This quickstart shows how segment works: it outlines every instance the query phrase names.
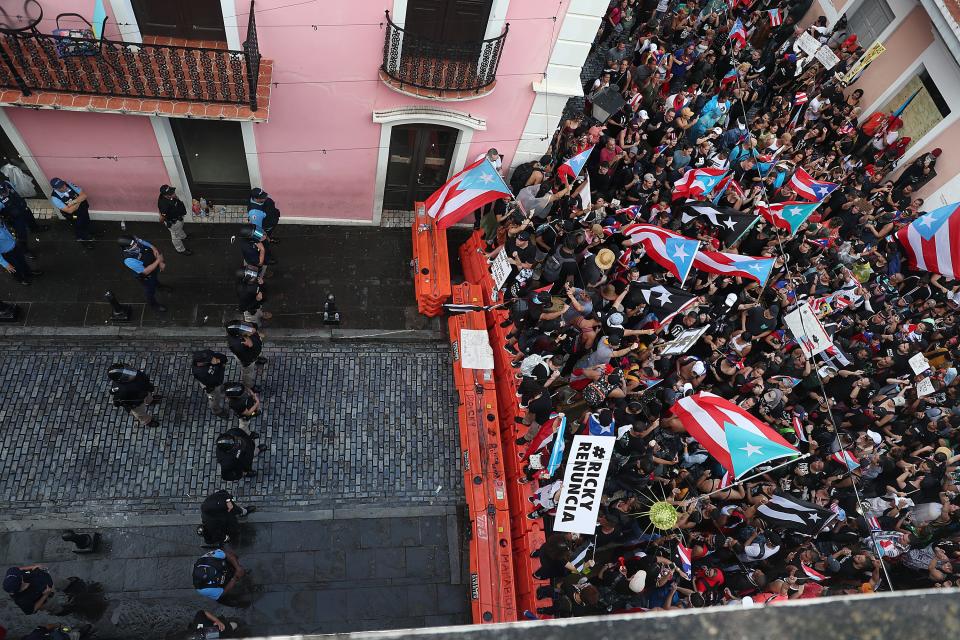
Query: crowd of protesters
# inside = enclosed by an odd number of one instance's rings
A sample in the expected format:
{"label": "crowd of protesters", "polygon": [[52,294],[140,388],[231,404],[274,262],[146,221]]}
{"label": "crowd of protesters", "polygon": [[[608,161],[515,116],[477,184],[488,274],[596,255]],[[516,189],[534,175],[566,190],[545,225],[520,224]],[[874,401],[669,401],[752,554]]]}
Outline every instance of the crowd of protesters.
{"label": "crowd of protesters", "polygon": [[[795,46],[809,1],[740,2],[620,0],[611,4],[593,50],[607,65],[588,91],[586,111],[564,120],[541,161],[517,170],[510,185],[529,194],[535,207],[493,209],[482,220],[490,261],[505,253],[513,268],[506,285],[510,314],[509,343],[526,415],[513,436],[524,449],[525,477],[537,490],[528,518],[543,518],[548,532],[536,577],[552,581],[540,594],[554,602],[535,614],[562,617],[609,612],[717,605],[749,598],[757,602],[882,590],[956,585],[960,576],[960,505],[954,480],[960,442],[958,385],[960,280],[909,270],[893,234],[924,211],[924,201],[912,195],[934,176],[939,149],[896,167],[907,145],[898,134],[903,121],[888,114],[862,118],[862,92],[839,82],[864,51],[843,20],[830,29],[822,18],[805,30],[833,50],[841,62],[829,71]],[[743,484],[731,483],[720,464],[688,434],[669,410],[679,398],[707,390],[731,401],[774,428],[807,457]],[[688,168],[728,168],[742,189],[727,189],[715,206],[753,214],[759,205],[798,199],[785,179],[801,166],[812,178],[840,184],[793,237],[761,220],[730,245],[721,230],[704,217],[682,215],[683,200],[673,201],[673,187]],[[766,284],[692,270],[682,288],[697,299],[672,316],[640,293],[644,285],[681,285],[620,231],[632,222],[652,223],[700,240],[706,248],[777,259]],[[546,472],[550,438],[587,433],[591,422],[618,432],[595,536],[551,532],[564,469]],[[834,341],[830,351],[808,359],[784,326],[783,316],[809,301]],[[762,508],[780,495],[832,513],[827,526],[812,530],[763,517]],[[627,104],[602,122],[591,117],[590,98],[614,86]],[[653,500],[673,504],[679,516],[675,528],[657,529],[646,515]],[[687,329],[706,327],[706,333],[682,355],[663,356],[664,346]],[[597,145],[577,180],[556,169],[592,145]],[[916,373],[909,360],[926,353],[930,368]],[[728,35],[738,19],[745,29],[745,45]],[[689,572],[678,552],[680,545],[693,556]],[[932,383],[933,392],[917,393],[920,381]],[[558,434],[560,411],[566,416],[566,431]]]}

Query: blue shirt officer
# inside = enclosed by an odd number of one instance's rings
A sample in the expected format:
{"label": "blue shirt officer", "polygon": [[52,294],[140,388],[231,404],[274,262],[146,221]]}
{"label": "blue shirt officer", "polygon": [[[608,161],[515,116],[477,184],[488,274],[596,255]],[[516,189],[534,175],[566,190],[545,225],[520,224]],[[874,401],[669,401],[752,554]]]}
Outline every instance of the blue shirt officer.
{"label": "blue shirt officer", "polygon": [[0,184],[0,213],[5,221],[13,230],[21,247],[28,258],[32,259],[36,257],[29,248],[29,236],[31,231],[38,232],[49,230],[49,226],[39,224],[24,198],[18,193],[13,185],[7,180],[2,180]]}
{"label": "blue shirt officer", "polygon": [[87,249],[92,249],[92,238],[90,228],[89,205],[87,199],[87,195],[80,186],[55,177],[49,181],[53,190],[50,200],[53,205],[65,219],[72,222],[76,240],[84,243]]}
{"label": "blue shirt officer", "polygon": [[42,271],[31,270],[22,249],[5,225],[0,224],[0,265],[23,285],[30,285],[32,277],[42,275]]}
{"label": "blue shirt officer", "polygon": [[153,309],[159,312],[167,312],[167,308],[156,300],[156,292],[160,285],[158,281],[159,273],[165,269],[165,262],[162,254],[153,244],[134,236],[120,236],[117,241],[124,255],[123,264],[132,271],[143,286],[147,302]]}
{"label": "blue shirt officer", "polygon": [[248,221],[266,236],[264,243],[266,250],[266,257],[265,264],[270,265],[276,264],[277,260],[273,257],[270,245],[277,241],[271,236],[279,220],[279,211],[276,207],[274,202],[263,189],[255,188],[251,192],[251,197],[248,204]]}

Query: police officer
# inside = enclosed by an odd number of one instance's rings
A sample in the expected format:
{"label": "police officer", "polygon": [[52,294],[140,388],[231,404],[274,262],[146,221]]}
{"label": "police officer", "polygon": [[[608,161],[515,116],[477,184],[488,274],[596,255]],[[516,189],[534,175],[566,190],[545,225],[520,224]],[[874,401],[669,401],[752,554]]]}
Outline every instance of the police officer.
{"label": "police officer", "polygon": [[204,390],[208,400],[208,406],[213,413],[219,417],[228,417],[224,399],[224,387],[225,365],[227,358],[224,354],[207,349],[193,352],[192,361],[192,374]]}
{"label": "police officer", "polygon": [[59,211],[62,217],[72,223],[77,241],[84,243],[84,247],[89,250],[93,248],[87,194],[78,186],[56,177],[49,181],[53,189],[50,200],[55,209]]}
{"label": "police officer", "polygon": [[161,399],[162,395],[154,393],[155,388],[145,372],[133,368],[123,363],[113,363],[108,370],[107,376],[113,383],[110,390],[115,406],[123,408],[137,419],[143,427],[159,427],[159,420],[148,412],[147,407]]}
{"label": "police officer", "polygon": [[240,383],[235,382],[225,385],[225,394],[230,408],[238,419],[239,428],[256,440],[258,433],[250,431],[249,425],[253,418],[260,414],[261,404],[260,399],[256,392]]}
{"label": "police officer", "polygon": [[234,427],[218,436],[216,442],[216,457],[221,473],[222,480],[234,481],[247,477],[255,477],[257,472],[253,470],[253,462],[256,449],[255,438],[240,428]]}
{"label": "police officer", "polygon": [[261,278],[269,277],[266,267],[267,261],[266,238],[265,233],[252,224],[242,225],[238,234],[239,244],[243,258],[243,267],[256,270]]}
{"label": "police officer", "polygon": [[256,367],[261,367],[266,364],[267,359],[261,356],[262,346],[262,339],[256,324],[241,322],[234,322],[226,325],[228,346],[240,364],[242,373],[241,379],[244,386],[249,389],[253,389],[256,376]]}
{"label": "police officer", "polygon": [[30,285],[34,276],[43,275],[42,271],[31,269],[21,247],[5,225],[0,224],[0,265],[23,285]]}
{"label": "police officer", "polygon": [[238,310],[243,312],[245,322],[260,325],[264,319],[272,319],[272,313],[262,310],[264,295],[261,286],[263,282],[257,270],[246,267],[238,271],[237,293],[238,297]]}
{"label": "police officer", "polygon": [[245,508],[237,504],[233,496],[228,491],[221,489],[208,496],[201,505],[202,533],[205,543],[209,545],[218,545],[228,542],[235,542],[239,539],[240,531],[240,518],[244,518],[256,510],[254,506]]}
{"label": "police officer", "polygon": [[178,254],[189,256],[194,254],[182,242],[188,237],[184,229],[184,219],[187,212],[184,204],[176,195],[175,187],[168,185],[161,185],[158,200],[158,208],[161,222],[166,226],[170,233],[173,246]]}
{"label": "police officer", "polygon": [[[274,231],[279,222],[280,212],[272,198],[262,188],[254,188],[251,192],[251,196],[248,206],[248,214],[251,223],[256,225],[265,232],[272,243],[278,242],[274,236]],[[259,222],[255,222],[253,218],[257,218]]]}
{"label": "police officer", "polygon": [[123,253],[124,258],[123,262],[136,276],[143,286],[148,304],[155,310],[159,312],[167,312],[167,307],[159,303],[156,298],[156,292],[160,285],[158,279],[159,273],[165,269],[165,263],[162,253],[152,244],[134,236],[120,236],[117,241]]}
{"label": "police officer", "polygon": [[50,226],[39,224],[24,198],[20,195],[8,180],[3,180],[0,184],[0,213],[3,217],[5,222],[11,227],[16,235],[18,243],[23,250],[26,257],[30,259],[37,259],[29,247],[29,235],[31,231],[40,232],[48,230]]}

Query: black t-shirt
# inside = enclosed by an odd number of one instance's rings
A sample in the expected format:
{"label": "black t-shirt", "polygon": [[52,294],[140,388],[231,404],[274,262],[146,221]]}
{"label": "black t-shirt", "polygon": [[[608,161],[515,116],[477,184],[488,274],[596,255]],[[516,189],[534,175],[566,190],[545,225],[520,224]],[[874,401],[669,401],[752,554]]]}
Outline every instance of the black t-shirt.
{"label": "black t-shirt", "polygon": [[144,401],[154,387],[145,373],[140,370],[132,381],[114,383],[111,389],[111,393],[114,398],[116,403],[122,406],[135,407]]}
{"label": "black t-shirt", "polygon": [[260,289],[258,284],[239,283],[237,287],[238,303],[238,310],[253,313],[262,306],[262,302],[257,300],[257,295]]}
{"label": "black t-shirt", "polygon": [[261,265],[260,259],[259,244],[246,241],[242,241],[240,244],[241,253],[246,264],[257,266]]}
{"label": "black t-shirt", "polygon": [[528,410],[534,414],[534,418],[537,424],[542,425],[548,421],[553,408],[549,392],[543,392],[541,396],[531,401],[528,405]]}
{"label": "black t-shirt", "polygon": [[184,203],[177,198],[171,199],[161,195],[158,200],[158,207],[159,211],[165,218],[167,223],[172,223],[178,221],[183,220],[186,215],[186,211]]}
{"label": "black t-shirt", "polygon": [[241,429],[234,427],[225,433],[235,437],[237,444],[233,449],[226,450],[216,447],[216,457],[221,470],[221,475],[224,480],[235,480],[240,478],[244,472],[252,469],[255,446],[254,441]]}
{"label": "black t-shirt", "polygon": [[762,307],[754,307],[747,312],[746,321],[746,330],[755,336],[768,331],[776,329],[777,323],[777,317],[767,319],[764,315],[765,309]]}
{"label": "black t-shirt", "polygon": [[53,587],[53,581],[49,573],[42,569],[34,569],[22,572],[21,580],[28,585],[27,589],[18,592],[12,595],[13,600],[22,611],[27,614],[34,614],[36,603],[42,597],[45,590],[49,587]]}
{"label": "black t-shirt", "polygon": [[[224,379],[226,356],[220,353],[208,351],[206,355],[208,359],[203,365],[192,364],[192,373],[194,378],[203,384],[210,390],[215,387],[223,385]],[[220,360],[220,364],[213,364],[208,361],[214,357]]]}

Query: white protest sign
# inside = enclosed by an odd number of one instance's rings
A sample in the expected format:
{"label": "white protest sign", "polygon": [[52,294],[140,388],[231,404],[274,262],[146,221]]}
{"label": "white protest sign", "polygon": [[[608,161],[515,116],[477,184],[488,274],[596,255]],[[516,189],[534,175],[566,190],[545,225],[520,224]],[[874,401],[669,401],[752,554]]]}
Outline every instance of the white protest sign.
{"label": "white protest sign", "polygon": [[462,329],[460,334],[461,368],[470,369],[493,370],[494,366],[493,351],[489,343],[488,332],[483,330]]}
{"label": "white protest sign", "polygon": [[832,345],[832,341],[820,321],[809,307],[808,303],[804,302],[795,310],[784,316],[784,323],[796,340],[807,358],[825,351]]}
{"label": "white protest sign", "polygon": [[908,360],[908,363],[915,374],[920,374],[929,369],[930,366],[928,361],[923,353],[917,353]]}
{"label": "white protest sign", "polygon": [[615,440],[607,436],[589,436],[579,435],[574,437],[573,443],[567,459],[562,487],[554,522],[554,530],[594,535],[600,507],[600,501]]}
{"label": "white protest sign", "polygon": [[925,378],[918,382],[916,386],[917,397],[921,398],[926,396],[935,393],[935,389],[932,382],[929,378]]}
{"label": "white protest sign", "polygon": [[827,46],[823,44],[817,51],[815,55],[816,59],[829,71],[841,61],[832,50]]}
{"label": "white protest sign", "polygon": [[685,353],[698,341],[709,328],[709,325],[700,328],[688,329],[684,330],[681,334],[665,347],[661,355],[677,355]]}
{"label": "white protest sign", "polygon": [[491,272],[494,282],[494,291],[500,291],[511,272],[512,266],[509,262],[505,251],[501,251],[494,259],[490,267]]}
{"label": "white protest sign", "polygon": [[821,44],[817,39],[807,32],[804,32],[797,40],[797,44],[802,51],[809,56],[814,57],[821,46]]}

